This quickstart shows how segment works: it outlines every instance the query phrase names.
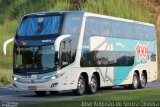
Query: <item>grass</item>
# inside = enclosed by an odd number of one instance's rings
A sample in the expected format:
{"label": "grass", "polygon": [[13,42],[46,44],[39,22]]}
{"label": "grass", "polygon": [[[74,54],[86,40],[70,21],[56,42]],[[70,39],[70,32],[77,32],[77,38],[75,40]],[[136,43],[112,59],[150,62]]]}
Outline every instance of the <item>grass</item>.
{"label": "grass", "polygon": [[[103,101],[101,102],[106,101],[104,102],[111,101],[124,101],[122,102],[129,101],[140,101],[144,102],[153,101],[160,101],[160,88],[157,88],[153,89],[137,90],[134,91],[122,92],[113,93],[109,94],[110,93],[99,94],[88,96],[90,95],[86,96],[81,96],[71,100],[63,101],[55,101],[43,103],[37,104],[26,105],[20,106],[18,107],[51,107],[49,106],[56,107],[80,107],[83,101],[84,102],[96,102],[94,101],[98,102]],[[88,106],[91,107],[93,106]]]}
{"label": "grass", "polygon": [[11,85],[12,75],[12,70],[8,69],[0,69],[0,86],[7,86]]}
{"label": "grass", "polygon": [[151,23],[155,23],[155,20],[152,20],[150,16],[150,11],[155,12],[154,7],[153,9],[152,5],[148,5],[148,4],[147,0],[108,0],[106,3],[106,0],[99,0],[95,2],[95,0],[87,0],[86,2],[79,10],[85,11],[92,12],[100,14],[104,14],[113,16],[118,17],[124,18],[131,19],[139,21],[149,22]]}
{"label": "grass", "polygon": [[65,11],[70,10],[70,2],[67,0],[56,0],[56,2],[53,6],[51,5],[48,10],[49,11],[56,11],[54,10],[58,11],[65,10]]}

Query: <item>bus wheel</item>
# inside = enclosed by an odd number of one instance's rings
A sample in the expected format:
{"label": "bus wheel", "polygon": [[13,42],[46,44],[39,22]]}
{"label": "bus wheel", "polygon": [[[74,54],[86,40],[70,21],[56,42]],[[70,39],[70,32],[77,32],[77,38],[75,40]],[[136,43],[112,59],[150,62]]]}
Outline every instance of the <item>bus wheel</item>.
{"label": "bus wheel", "polygon": [[73,93],[77,95],[83,95],[85,93],[86,85],[85,78],[82,76],[80,76],[78,81],[77,88],[76,90],[73,90]]}
{"label": "bus wheel", "polygon": [[53,95],[58,95],[60,93],[57,91],[50,91],[50,94]]}
{"label": "bus wheel", "polygon": [[87,88],[87,92],[90,94],[93,94],[97,92],[98,84],[97,79],[95,75],[92,75],[90,84],[89,84]]}
{"label": "bus wheel", "polygon": [[45,96],[46,95],[46,91],[35,91],[35,94],[38,96]]}
{"label": "bus wheel", "polygon": [[124,85],[124,87],[123,85],[124,89],[130,89],[131,88],[130,85]]}
{"label": "bus wheel", "polygon": [[131,85],[132,90],[133,89],[137,89],[139,85],[139,78],[137,74],[135,73],[134,72],[133,81]]}
{"label": "bus wheel", "polygon": [[142,78],[140,82],[139,88],[144,88],[147,82],[147,79],[145,74],[143,72],[141,78]]}

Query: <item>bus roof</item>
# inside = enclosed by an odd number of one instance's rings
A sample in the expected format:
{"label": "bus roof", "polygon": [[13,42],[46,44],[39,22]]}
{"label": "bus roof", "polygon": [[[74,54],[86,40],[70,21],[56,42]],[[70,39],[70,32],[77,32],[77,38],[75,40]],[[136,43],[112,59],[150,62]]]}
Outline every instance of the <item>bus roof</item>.
{"label": "bus roof", "polygon": [[88,12],[76,11],[52,11],[50,12],[40,12],[32,13],[24,15],[25,18],[25,16],[40,15],[45,15],[60,14],[66,14],[70,13],[75,14],[84,14],[84,16],[92,16],[97,17],[110,19],[115,20],[127,22],[131,23],[140,24],[148,26],[153,26],[154,28],[154,24],[144,22],[138,21],[127,19],[116,17],[104,15],[93,13]]}
{"label": "bus roof", "polygon": [[85,16],[92,16],[104,18],[115,20],[126,22],[132,23],[145,25],[149,26],[153,26],[154,28],[154,24],[144,22],[132,20],[131,19],[127,19],[116,17],[104,15],[98,14],[87,12],[85,12]]}
{"label": "bus roof", "polygon": [[70,14],[68,13],[77,14],[84,14],[84,12],[80,11],[52,11],[50,12],[37,12],[24,15],[25,16],[39,15],[46,15],[59,14]]}

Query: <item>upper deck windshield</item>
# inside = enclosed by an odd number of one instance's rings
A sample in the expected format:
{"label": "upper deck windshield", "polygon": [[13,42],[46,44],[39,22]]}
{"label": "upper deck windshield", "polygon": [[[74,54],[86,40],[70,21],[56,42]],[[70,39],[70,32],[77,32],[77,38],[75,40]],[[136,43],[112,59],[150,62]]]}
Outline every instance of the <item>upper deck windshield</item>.
{"label": "upper deck windshield", "polygon": [[60,28],[62,16],[58,16],[59,15],[55,16],[36,16],[24,17],[19,27],[17,34],[19,36],[32,36],[43,35],[47,35],[58,34],[60,32]]}

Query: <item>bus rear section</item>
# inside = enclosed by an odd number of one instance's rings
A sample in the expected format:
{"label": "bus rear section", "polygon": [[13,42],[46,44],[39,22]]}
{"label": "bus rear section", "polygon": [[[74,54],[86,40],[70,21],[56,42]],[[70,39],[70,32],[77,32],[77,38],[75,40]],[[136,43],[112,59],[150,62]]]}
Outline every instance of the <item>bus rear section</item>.
{"label": "bus rear section", "polygon": [[157,48],[156,33],[155,26],[152,24],[140,22],[124,19],[107,16],[89,14],[86,17],[85,27],[83,37],[83,41],[80,64],[83,72],[86,71],[91,82],[93,76],[95,76],[99,87],[114,86],[122,86],[133,89],[144,88],[147,82],[151,82],[157,80]]}

